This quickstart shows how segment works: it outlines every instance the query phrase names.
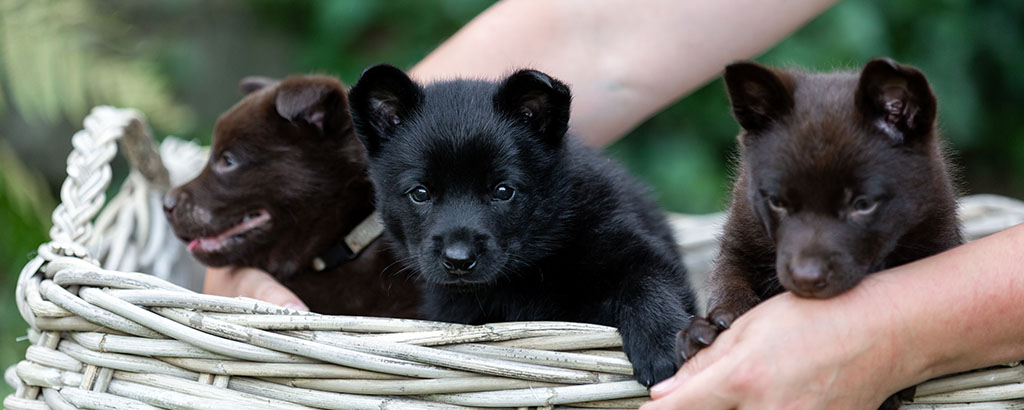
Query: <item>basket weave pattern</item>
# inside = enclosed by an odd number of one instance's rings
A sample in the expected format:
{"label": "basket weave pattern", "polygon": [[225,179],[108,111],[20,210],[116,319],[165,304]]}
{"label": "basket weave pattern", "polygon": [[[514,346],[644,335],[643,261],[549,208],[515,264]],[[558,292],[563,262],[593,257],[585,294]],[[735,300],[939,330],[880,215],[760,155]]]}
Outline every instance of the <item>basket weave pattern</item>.
{"label": "basket weave pattern", "polygon": [[[202,295],[160,278],[194,277],[195,264],[168,230],[159,209],[161,194],[170,186],[188,179],[173,163],[187,162],[193,170],[206,156],[196,148],[166,149],[174,143],[166,141],[158,155],[138,112],[98,106],[85,120],[85,129],[74,135],[60,204],[54,211],[51,238],[20,273],[15,295],[19,311],[29,327],[30,345],[23,361],[5,371],[5,380],[17,390],[2,402],[7,409],[83,408],[112,409],[186,408],[191,409],[304,409],[308,408],[379,409],[528,408],[636,408],[647,399],[647,390],[633,380],[631,365],[621,350],[621,340],[614,327],[562,322],[518,322],[471,326],[412,320],[321,315],[299,312],[251,299]],[[1024,366],[1010,365],[923,383],[909,409],[974,408],[1024,409]],[[970,237],[975,238],[1024,221],[1024,203],[994,196],[965,197],[961,211]],[[672,217],[692,275],[703,277],[717,248],[715,238],[723,217],[715,216]],[[104,193],[111,181],[110,162],[118,152],[118,140],[133,169],[117,195],[107,204]]]}

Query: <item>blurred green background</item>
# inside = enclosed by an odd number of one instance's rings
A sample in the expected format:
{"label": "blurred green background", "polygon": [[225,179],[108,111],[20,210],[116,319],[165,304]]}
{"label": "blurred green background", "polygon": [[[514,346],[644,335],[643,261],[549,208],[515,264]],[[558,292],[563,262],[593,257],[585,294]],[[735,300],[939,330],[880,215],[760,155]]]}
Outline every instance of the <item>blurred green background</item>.
{"label": "blurred green background", "polygon": [[[364,66],[383,61],[408,68],[492,2],[484,0],[384,1],[261,1],[0,0],[0,369],[21,359],[28,342],[16,340],[26,332],[13,301],[15,277],[45,236],[73,134],[90,107],[97,104],[135,107],[146,113],[157,135],[173,135],[208,142],[215,118],[240,98],[235,86],[241,77],[254,74],[273,76],[311,72],[336,74],[351,85]],[[811,69],[856,68],[874,56],[888,56],[923,69],[939,97],[941,126],[956,152],[964,191],[1024,197],[1024,64],[1024,2],[984,0],[845,0],[758,59],[765,64],[803,66]],[[662,204],[670,210],[691,213],[713,212],[724,207],[736,131],[721,82],[715,80],[642,125],[608,150],[654,187]],[[0,396],[11,391],[0,382]]]}

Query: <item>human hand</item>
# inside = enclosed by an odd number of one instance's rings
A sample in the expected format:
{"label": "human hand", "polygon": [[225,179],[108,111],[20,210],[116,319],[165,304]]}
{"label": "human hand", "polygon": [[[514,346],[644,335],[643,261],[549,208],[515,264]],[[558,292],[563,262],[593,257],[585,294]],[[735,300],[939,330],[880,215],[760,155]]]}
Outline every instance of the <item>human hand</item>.
{"label": "human hand", "polygon": [[890,322],[885,306],[876,306],[868,311],[856,303],[855,290],[834,298],[825,300],[800,298],[786,292],[764,302],[737,319],[729,329],[721,333],[711,346],[702,350],[686,363],[675,376],[651,388],[652,401],[642,406],[641,410],[680,409],[726,410],[735,409],[876,409],[889,396],[908,384],[902,377],[909,367],[898,350],[901,329]]}
{"label": "human hand", "polygon": [[245,267],[240,268],[229,267],[225,268],[208,268],[205,277],[203,293],[231,297],[243,296],[260,300],[300,311],[309,311],[308,307],[291,291],[285,287],[267,272],[258,269]]}

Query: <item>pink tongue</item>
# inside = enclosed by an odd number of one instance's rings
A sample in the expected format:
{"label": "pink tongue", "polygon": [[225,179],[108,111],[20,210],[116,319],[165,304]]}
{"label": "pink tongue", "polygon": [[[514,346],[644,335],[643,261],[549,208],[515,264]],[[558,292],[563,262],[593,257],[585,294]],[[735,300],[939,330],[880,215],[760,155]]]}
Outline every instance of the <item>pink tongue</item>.
{"label": "pink tongue", "polygon": [[268,221],[271,215],[262,209],[256,217],[247,218],[237,225],[219,234],[212,237],[202,237],[193,239],[187,246],[189,252],[193,251],[197,248],[201,248],[205,251],[215,250],[221,246],[225,240],[237,234],[245,232]]}
{"label": "pink tongue", "polygon": [[223,237],[217,236],[219,237],[209,237],[197,238],[193,240],[187,245],[187,249],[191,252],[198,248],[204,251],[210,251],[218,249],[222,244],[225,239],[231,236]]}

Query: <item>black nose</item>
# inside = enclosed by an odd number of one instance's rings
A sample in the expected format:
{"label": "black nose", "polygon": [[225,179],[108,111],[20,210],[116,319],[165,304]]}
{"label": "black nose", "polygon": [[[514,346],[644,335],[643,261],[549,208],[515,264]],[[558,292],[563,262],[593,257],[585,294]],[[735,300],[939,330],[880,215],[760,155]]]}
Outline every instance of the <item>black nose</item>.
{"label": "black nose", "polygon": [[462,242],[456,242],[445,247],[443,251],[443,257],[442,264],[447,273],[459,275],[468,273],[475,268],[477,260],[470,244]]}

